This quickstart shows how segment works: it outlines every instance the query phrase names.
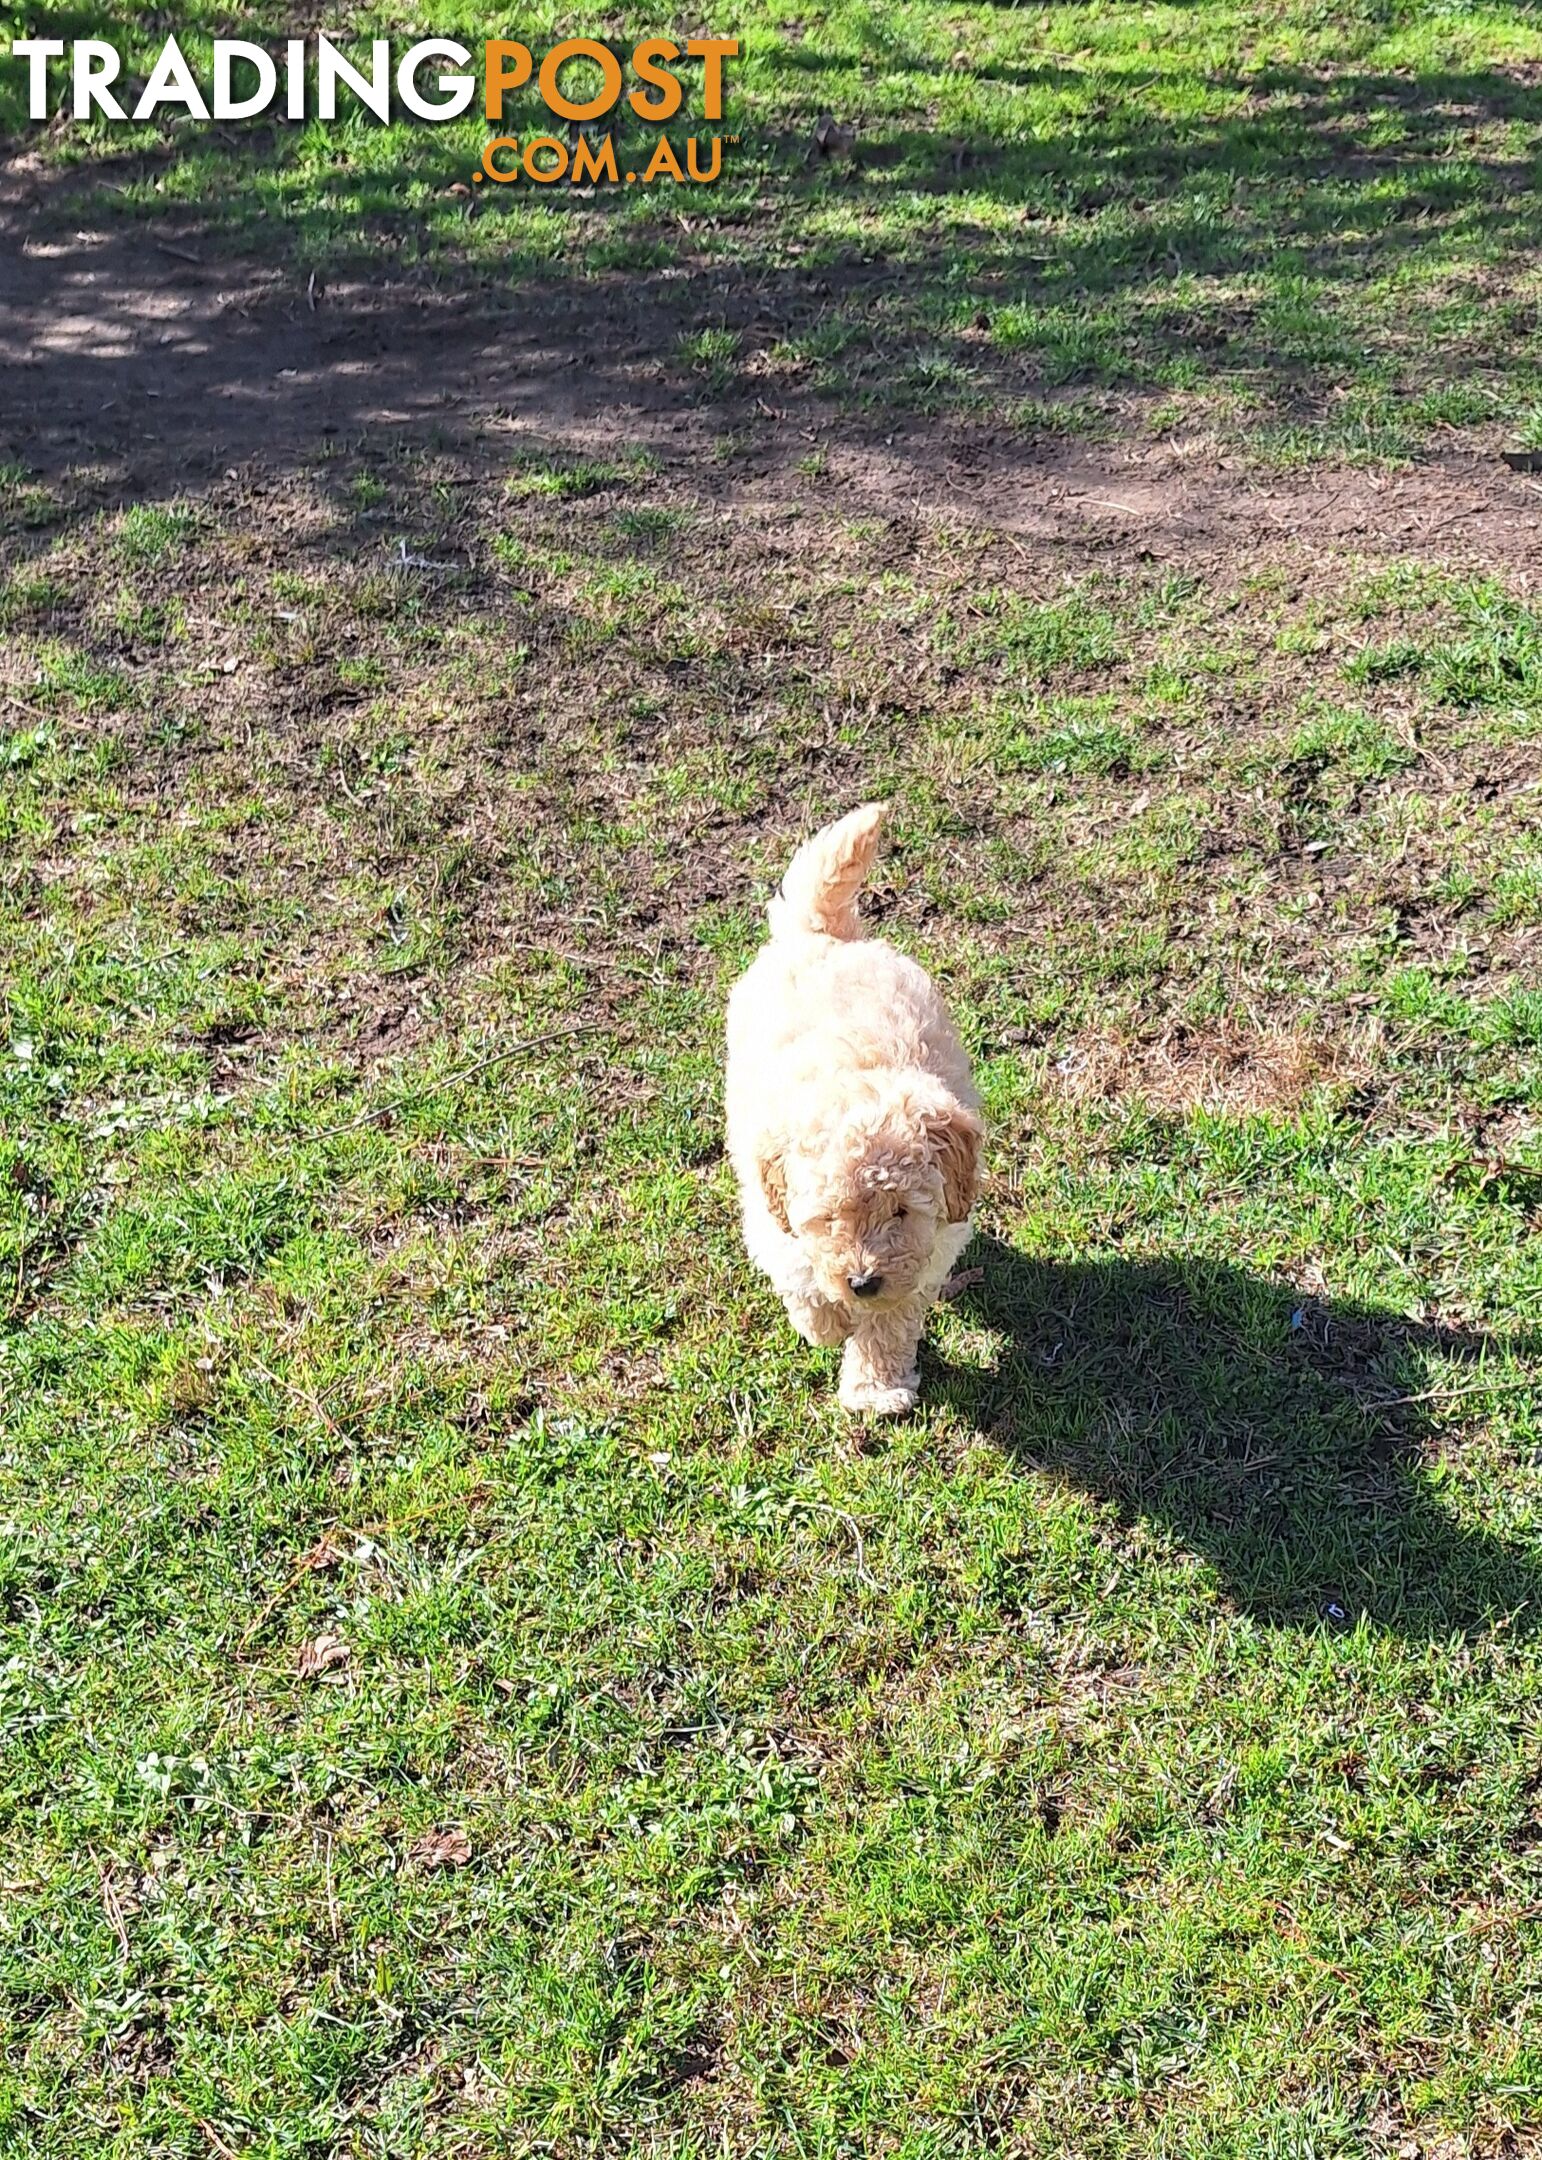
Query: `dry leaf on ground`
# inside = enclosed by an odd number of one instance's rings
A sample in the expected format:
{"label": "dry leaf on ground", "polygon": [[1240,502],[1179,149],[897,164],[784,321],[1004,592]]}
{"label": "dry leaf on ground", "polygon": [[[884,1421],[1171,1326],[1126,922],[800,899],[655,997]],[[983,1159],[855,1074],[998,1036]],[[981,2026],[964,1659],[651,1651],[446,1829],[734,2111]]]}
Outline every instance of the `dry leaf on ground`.
{"label": "dry leaf on ground", "polygon": [[334,1633],[324,1632],[300,1646],[296,1659],[296,1675],[303,1680],[315,1678],[329,1670],[347,1663],[350,1655],[349,1647],[343,1639]]}
{"label": "dry leaf on ground", "polygon": [[472,1848],[463,1831],[452,1829],[425,1832],[411,1847],[409,1857],[424,1868],[432,1869],[463,1866],[472,1858]]}
{"label": "dry leaf on ground", "polygon": [[296,1562],[297,1568],[308,1572],[321,1572],[338,1566],[348,1555],[348,1549],[338,1531],[329,1530]]}

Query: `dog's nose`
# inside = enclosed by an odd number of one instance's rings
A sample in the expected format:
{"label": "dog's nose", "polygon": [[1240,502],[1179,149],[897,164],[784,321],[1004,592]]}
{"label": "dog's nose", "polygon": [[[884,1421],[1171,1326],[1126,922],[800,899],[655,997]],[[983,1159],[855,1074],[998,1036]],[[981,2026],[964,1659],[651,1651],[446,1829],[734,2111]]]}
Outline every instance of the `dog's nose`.
{"label": "dog's nose", "polygon": [[880,1272],[866,1272],[848,1278],[849,1288],[856,1297],[865,1298],[873,1296],[881,1290],[884,1278]]}

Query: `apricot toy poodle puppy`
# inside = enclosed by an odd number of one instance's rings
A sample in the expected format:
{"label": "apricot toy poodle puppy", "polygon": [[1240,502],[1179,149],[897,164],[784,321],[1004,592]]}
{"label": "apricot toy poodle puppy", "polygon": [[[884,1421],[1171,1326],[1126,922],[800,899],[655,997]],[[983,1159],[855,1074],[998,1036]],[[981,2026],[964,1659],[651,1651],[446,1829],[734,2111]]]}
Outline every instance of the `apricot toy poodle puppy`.
{"label": "apricot toy poodle puppy", "polygon": [[797,851],[769,911],[770,939],[734,988],[727,1013],[727,1147],[740,1185],[746,1247],[779,1294],[797,1331],[815,1345],[844,1344],[838,1399],[850,1412],[892,1416],[912,1409],[918,1392],[917,1349],[927,1313],[970,1237],[983,1128],[966,1055],[937,990],[923,968],[885,943],[865,938],[855,903],[877,852],[885,805],[864,806],[820,832]]}

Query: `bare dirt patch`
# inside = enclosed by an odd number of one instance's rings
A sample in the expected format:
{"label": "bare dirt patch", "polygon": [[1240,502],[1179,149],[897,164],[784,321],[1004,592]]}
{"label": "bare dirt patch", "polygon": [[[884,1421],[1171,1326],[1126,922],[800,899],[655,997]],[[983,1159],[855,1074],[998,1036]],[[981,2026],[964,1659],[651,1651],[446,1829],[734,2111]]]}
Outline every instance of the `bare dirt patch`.
{"label": "bare dirt patch", "polygon": [[[20,159],[0,174],[0,453],[44,475],[75,474],[83,507],[180,494],[254,459],[271,472],[291,470],[360,437],[433,442],[499,465],[529,442],[583,452],[623,442],[691,475],[703,496],[754,502],[809,496],[799,465],[820,456],[819,501],[848,515],[948,515],[997,530],[1020,545],[1063,544],[1165,560],[1274,550],[1291,541],[1318,552],[1426,553],[1529,578],[1542,563],[1542,482],[1487,455],[1456,454],[1404,471],[1326,470],[1264,476],[1203,440],[1143,438],[1133,401],[1126,440],[1100,447],[1042,438],[981,418],[855,414],[792,386],[764,395],[752,379],[712,396],[677,358],[683,333],[723,314],[737,279],[719,266],[632,271],[582,280],[556,275],[515,295],[474,279],[455,288],[420,275],[384,274],[321,285],[302,273],[222,257],[185,222],[167,230],[70,224],[56,178]],[[712,449],[728,436],[735,455],[715,462]]]}

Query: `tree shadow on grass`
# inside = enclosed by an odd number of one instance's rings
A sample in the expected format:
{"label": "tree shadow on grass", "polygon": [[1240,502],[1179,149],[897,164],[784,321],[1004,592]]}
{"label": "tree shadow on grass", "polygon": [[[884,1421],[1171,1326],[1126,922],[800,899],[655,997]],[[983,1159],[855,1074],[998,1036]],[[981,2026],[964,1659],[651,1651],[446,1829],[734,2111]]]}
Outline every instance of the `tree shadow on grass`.
{"label": "tree shadow on grass", "polygon": [[[1542,1548],[1461,1521],[1432,1485],[1434,1440],[1449,1425],[1440,1400],[1412,1401],[1433,1388],[1473,1388],[1506,1358],[1538,1359],[1542,1344],[1534,1335],[1492,1335],[1422,1323],[1366,1305],[1303,1300],[1286,1285],[1207,1258],[1038,1262],[987,1235],[966,1256],[984,1275],[959,1298],[959,1311],[1006,1340],[994,1371],[941,1364],[941,1392],[1015,1462],[1114,1502],[1125,1516],[1153,1518],[1213,1565],[1236,1606],[1267,1622],[1350,1624],[1361,1615],[1409,1638],[1439,1638],[1504,1622],[1527,1634],[1542,1620]],[[1477,1393],[1459,1407],[1484,1408]]]}

